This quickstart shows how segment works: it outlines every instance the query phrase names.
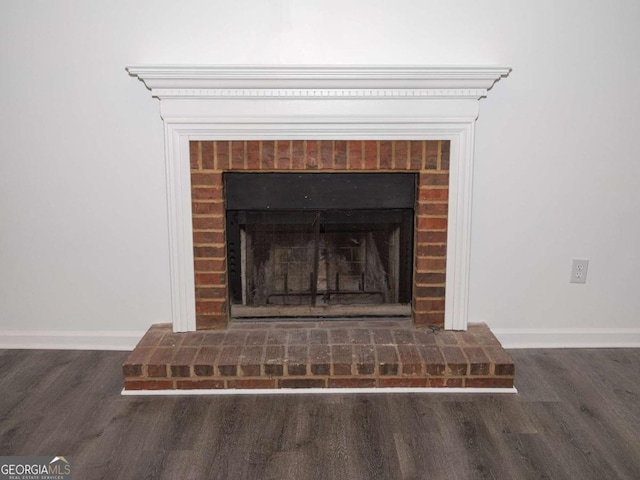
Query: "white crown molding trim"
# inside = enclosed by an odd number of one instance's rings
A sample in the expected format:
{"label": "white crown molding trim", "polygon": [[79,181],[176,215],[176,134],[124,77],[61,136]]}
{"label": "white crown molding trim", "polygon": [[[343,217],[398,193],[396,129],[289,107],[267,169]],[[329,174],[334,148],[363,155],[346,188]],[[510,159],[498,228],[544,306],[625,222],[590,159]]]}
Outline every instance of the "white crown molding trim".
{"label": "white crown molding trim", "polygon": [[122,390],[120,395],[127,396],[190,396],[215,395],[219,396],[248,395],[287,395],[350,394],[403,394],[410,393],[433,394],[518,394],[516,387],[508,388],[495,388],[427,387],[423,388],[413,387],[382,387],[380,388],[303,388],[263,389],[220,389],[158,390]]}
{"label": "white crown molding trim", "polygon": [[0,349],[48,349],[81,350],[104,350],[127,351],[133,350],[146,331],[54,331],[32,330],[5,330],[0,332]]}
{"label": "white crown molding trim", "polygon": [[182,98],[192,98],[271,99],[317,99],[321,100],[329,98],[361,99],[366,100],[374,98],[382,100],[386,99],[409,98],[413,99],[426,98],[445,98],[478,99],[486,96],[487,90],[483,89],[185,89],[184,89],[152,88],[152,95],[161,99]]}
{"label": "white crown molding trim", "polygon": [[385,95],[385,91],[430,91],[437,95],[436,91],[449,92],[456,90],[477,90],[478,96],[484,96],[497,80],[510,74],[511,68],[503,66],[327,66],[312,66],[224,65],[217,66],[179,65],[140,65],[126,67],[127,72],[143,81],[155,96],[162,98],[163,91],[203,91],[212,90],[227,91],[240,90],[242,95],[257,93],[254,89],[265,90],[299,91],[313,89],[318,95],[342,89],[369,92],[372,96]]}
{"label": "white crown molding trim", "polygon": [[126,68],[130,75],[138,77],[160,101],[160,114],[165,124],[165,158],[167,178],[173,331],[192,331],[196,328],[190,181],[189,140],[329,139],[370,139],[451,140],[445,329],[465,330],[467,326],[472,184],[475,121],[479,111],[479,100],[495,82],[510,72],[509,67],[371,67],[195,66],[137,66]]}
{"label": "white crown molding trim", "polygon": [[525,329],[495,329],[491,329],[504,348],[511,349],[538,348],[640,348],[640,328],[601,328]]}

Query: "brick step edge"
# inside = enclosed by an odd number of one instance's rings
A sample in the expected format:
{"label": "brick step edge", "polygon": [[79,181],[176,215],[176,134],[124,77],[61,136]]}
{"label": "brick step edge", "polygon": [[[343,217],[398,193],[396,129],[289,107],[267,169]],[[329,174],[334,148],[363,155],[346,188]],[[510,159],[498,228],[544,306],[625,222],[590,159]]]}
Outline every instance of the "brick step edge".
{"label": "brick step edge", "polygon": [[124,391],[163,390],[204,390],[227,389],[280,389],[303,388],[466,388],[514,388],[514,376],[496,377],[466,377],[436,377],[408,378],[404,377],[360,378],[308,377],[301,378],[289,377],[285,378],[227,379],[138,379],[124,379]]}

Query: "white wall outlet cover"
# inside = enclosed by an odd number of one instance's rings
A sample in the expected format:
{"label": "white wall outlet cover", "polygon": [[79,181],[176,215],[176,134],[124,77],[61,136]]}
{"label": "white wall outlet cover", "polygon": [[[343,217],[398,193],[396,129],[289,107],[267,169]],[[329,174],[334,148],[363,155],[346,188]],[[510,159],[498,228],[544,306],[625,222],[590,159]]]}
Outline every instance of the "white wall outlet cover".
{"label": "white wall outlet cover", "polygon": [[588,267],[589,261],[586,259],[574,259],[572,263],[571,275],[570,279],[570,283],[586,283],[587,277]]}

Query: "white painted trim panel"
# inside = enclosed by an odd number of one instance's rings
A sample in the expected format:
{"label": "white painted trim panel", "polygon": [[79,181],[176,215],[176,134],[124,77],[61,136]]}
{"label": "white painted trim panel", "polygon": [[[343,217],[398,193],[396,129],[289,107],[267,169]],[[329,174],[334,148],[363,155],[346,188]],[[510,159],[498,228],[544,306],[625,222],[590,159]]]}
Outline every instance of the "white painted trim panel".
{"label": "white painted trim panel", "polygon": [[[226,122],[214,122],[205,124],[166,123],[166,138],[171,140],[167,150],[172,152],[172,157],[167,160],[170,238],[171,282],[173,317],[173,331],[178,332],[195,331],[195,291],[193,281],[193,246],[191,234],[191,208],[189,148],[189,140],[252,139],[267,139],[296,138],[300,133],[296,125],[279,123],[275,119],[263,120],[252,124],[251,132],[234,129]],[[451,140],[450,165],[448,239],[445,304],[445,330],[467,330],[471,227],[471,205],[473,161],[473,144],[474,124],[470,121],[459,123],[439,123],[434,127],[429,120],[419,123],[413,118],[414,123],[400,132],[401,138],[409,140]],[[335,123],[325,124],[321,119],[315,118],[306,120],[304,139],[318,139],[318,131],[328,138],[353,139],[389,139],[390,126],[386,124],[365,124]],[[360,133],[354,135],[353,129]]]}
{"label": "white painted trim panel", "polygon": [[386,387],[384,388],[333,388],[257,389],[205,389],[183,390],[122,390],[121,395],[126,396],[184,396],[207,395],[281,395],[304,394],[390,394],[397,393],[444,394],[518,394],[516,387],[508,388],[442,388],[438,387],[428,388],[398,387]]}
{"label": "white painted trim panel", "polygon": [[181,134],[180,130],[165,122],[165,146],[166,150],[165,161],[166,166],[169,237],[170,279],[173,332],[196,331],[195,290],[195,284],[193,252],[190,164],[189,153],[189,136]]}

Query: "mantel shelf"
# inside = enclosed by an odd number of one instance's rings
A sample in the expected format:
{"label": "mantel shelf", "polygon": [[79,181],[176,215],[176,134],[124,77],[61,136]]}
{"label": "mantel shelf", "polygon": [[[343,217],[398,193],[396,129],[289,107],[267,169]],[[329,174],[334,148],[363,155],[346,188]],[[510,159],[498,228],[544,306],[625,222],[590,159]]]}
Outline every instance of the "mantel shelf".
{"label": "mantel shelf", "polygon": [[512,69],[502,66],[242,66],[150,65],[146,66],[130,66],[125,69],[129,74],[138,78],[158,97],[247,97],[256,98],[293,97],[388,98],[411,97],[430,98],[445,97],[482,98],[498,79],[508,75]]}

